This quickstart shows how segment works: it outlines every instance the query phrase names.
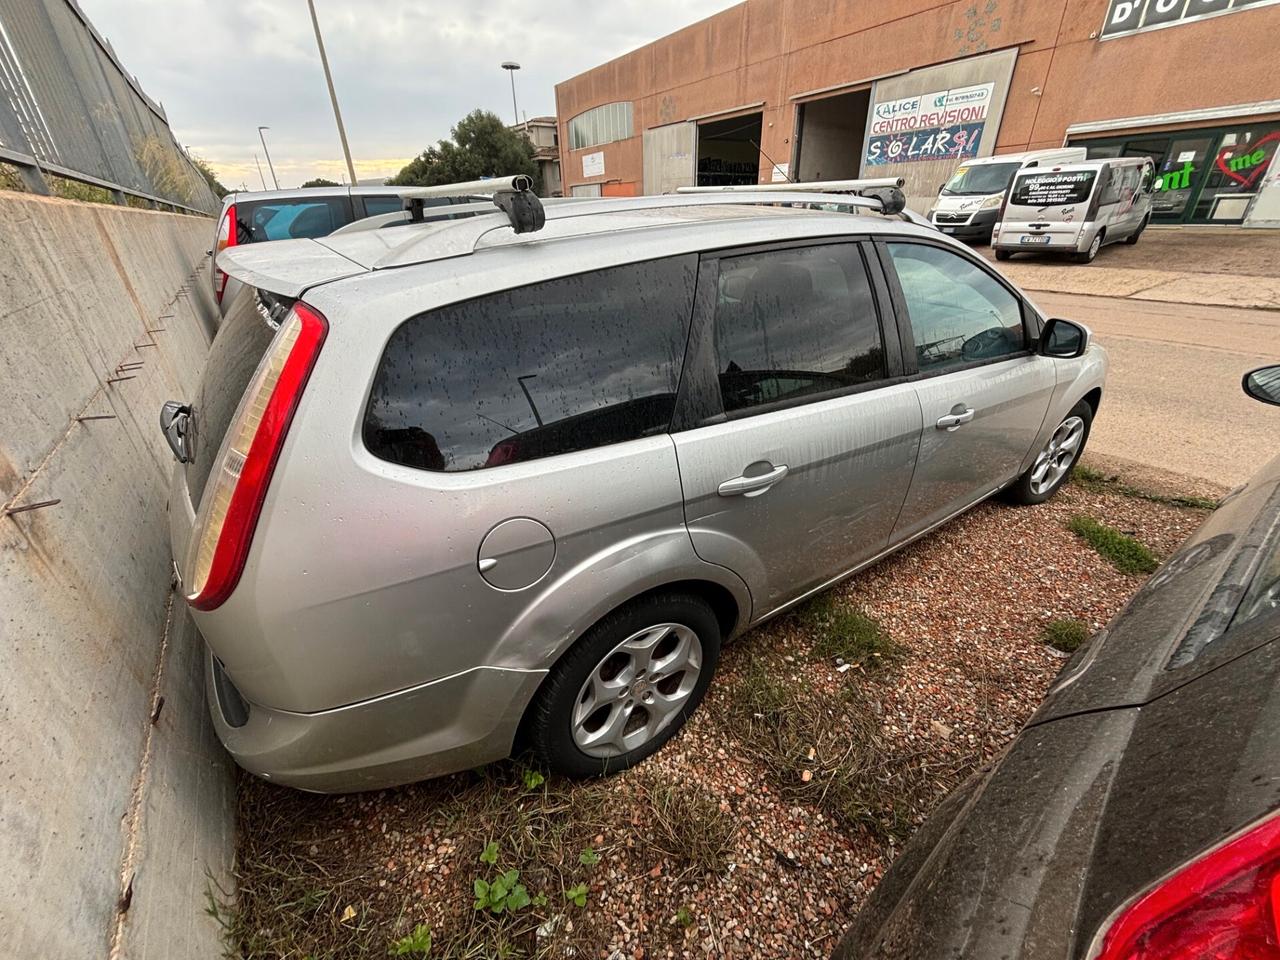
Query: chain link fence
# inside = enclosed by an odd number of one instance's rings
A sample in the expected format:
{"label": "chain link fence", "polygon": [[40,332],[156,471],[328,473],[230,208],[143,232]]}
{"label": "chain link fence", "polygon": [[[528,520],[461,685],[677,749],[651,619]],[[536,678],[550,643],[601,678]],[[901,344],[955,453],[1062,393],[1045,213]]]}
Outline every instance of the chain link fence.
{"label": "chain link fence", "polygon": [[0,161],[14,166],[30,191],[49,193],[46,175],[52,174],[106,189],[118,203],[129,197],[199,213],[215,214],[220,204],[206,180],[174,138],[163,110],[124,69],[108,42],[97,32],[74,0],[0,0]]}

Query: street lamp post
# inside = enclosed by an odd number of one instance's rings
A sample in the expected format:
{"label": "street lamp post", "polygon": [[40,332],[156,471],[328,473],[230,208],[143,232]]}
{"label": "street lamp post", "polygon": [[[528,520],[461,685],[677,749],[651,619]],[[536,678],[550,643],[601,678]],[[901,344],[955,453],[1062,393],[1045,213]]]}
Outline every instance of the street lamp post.
{"label": "street lamp post", "polygon": [[279,190],[279,185],[265,140],[264,131],[271,128],[268,126],[260,126],[257,127],[268,163],[269,170],[272,174],[275,189]]}
{"label": "street lamp post", "polygon": [[514,73],[521,68],[519,63],[512,61],[505,61],[500,64],[502,69],[507,70],[510,76],[513,106],[513,113],[515,117],[515,122],[518,127],[520,120],[517,105],[515,88],[514,83]]}
{"label": "street lamp post", "polygon": [[313,0],[307,0],[320,57],[344,154],[349,176],[349,182],[351,186],[355,186],[357,182],[351,155],[333,83]]}
{"label": "street lamp post", "polygon": [[265,177],[261,170],[261,165],[256,153],[254,155],[255,161],[264,192],[266,189]]}

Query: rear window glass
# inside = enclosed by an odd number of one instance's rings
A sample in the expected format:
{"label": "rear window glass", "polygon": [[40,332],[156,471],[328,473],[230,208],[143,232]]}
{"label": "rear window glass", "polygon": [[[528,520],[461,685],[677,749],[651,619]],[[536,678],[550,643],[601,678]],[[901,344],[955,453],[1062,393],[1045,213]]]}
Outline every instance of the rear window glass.
{"label": "rear window glass", "polygon": [[467,471],[587,449],[663,433],[670,425],[691,316],[696,257],[689,256],[622,266],[539,283],[431,311],[409,319],[392,334],[375,377],[363,429],[366,447],[380,459],[431,471]]}
{"label": "rear window glass", "polygon": [[1028,206],[1043,207],[1082,203],[1089,199],[1097,173],[1093,170],[1079,171],[1049,171],[1020,174],[1015,181],[1010,199],[1013,204]]}
{"label": "rear window glass", "polygon": [[724,410],[731,412],[860,385],[884,377],[884,357],[874,299],[861,255],[853,243],[804,247],[721,259],[714,332],[718,377]]}
{"label": "rear window glass", "polygon": [[321,197],[236,202],[237,240],[239,244],[287,239],[323,237],[351,221],[348,200],[343,197]]}

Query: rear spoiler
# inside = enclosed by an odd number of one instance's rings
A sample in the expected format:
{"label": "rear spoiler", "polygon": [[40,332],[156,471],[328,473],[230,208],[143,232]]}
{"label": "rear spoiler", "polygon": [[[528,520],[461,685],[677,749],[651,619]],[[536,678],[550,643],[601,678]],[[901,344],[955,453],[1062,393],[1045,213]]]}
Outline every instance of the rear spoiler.
{"label": "rear spoiler", "polygon": [[367,268],[310,239],[292,239],[228,247],[219,254],[216,261],[219,269],[245,284],[290,298],[296,298],[310,287],[365,273]]}

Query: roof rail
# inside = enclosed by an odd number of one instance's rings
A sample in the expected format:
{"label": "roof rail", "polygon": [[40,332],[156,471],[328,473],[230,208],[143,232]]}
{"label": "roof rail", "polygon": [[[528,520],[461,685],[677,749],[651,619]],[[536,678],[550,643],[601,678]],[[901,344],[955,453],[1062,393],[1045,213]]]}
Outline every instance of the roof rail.
{"label": "roof rail", "polygon": [[905,183],[904,178],[874,178],[864,179],[743,185],[737,186],[688,187],[677,188],[678,194],[755,193],[768,193],[787,192],[808,193],[813,192],[851,194],[878,201],[880,211],[886,215],[902,214],[906,206],[906,199],[901,189]]}
{"label": "roof rail", "polygon": [[417,223],[425,221],[425,200],[437,198],[466,197],[478,194],[490,194],[495,205],[504,212],[516,234],[540,230],[545,221],[545,214],[540,201],[532,191],[532,180],[528,175],[516,175],[417,188],[402,192],[400,195],[409,214],[408,222]]}

